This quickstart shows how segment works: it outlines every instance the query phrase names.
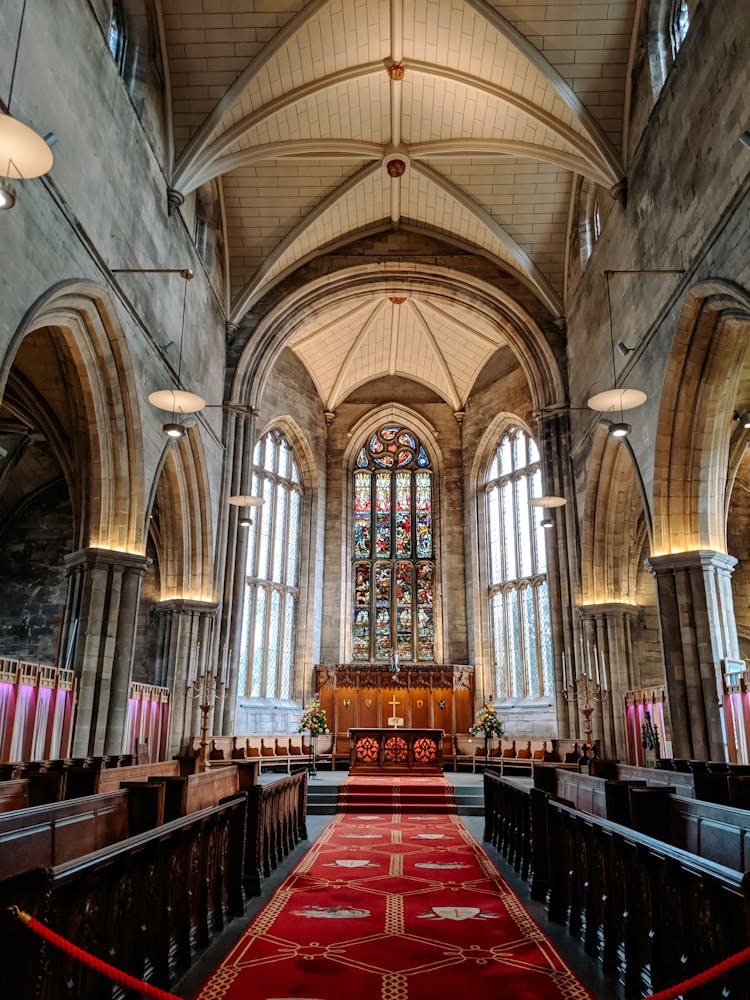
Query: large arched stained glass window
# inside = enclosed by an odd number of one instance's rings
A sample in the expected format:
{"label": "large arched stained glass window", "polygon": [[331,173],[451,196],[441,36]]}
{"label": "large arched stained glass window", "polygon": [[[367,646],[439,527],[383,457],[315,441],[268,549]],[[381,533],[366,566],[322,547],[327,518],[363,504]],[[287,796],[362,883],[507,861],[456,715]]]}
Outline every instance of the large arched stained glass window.
{"label": "large arched stained glass window", "polygon": [[239,664],[238,693],[254,697],[287,698],[291,696],[295,632],[299,592],[299,532],[302,489],[300,472],[290,444],[282,434],[272,430],[257,443],[253,461],[252,494],[264,496],[264,505],[253,509],[253,523],[249,528],[243,613],[242,640]]}
{"label": "large arched stained glass window", "polygon": [[551,631],[546,563],[545,530],[541,525],[543,510],[529,506],[529,498],[541,495],[541,477],[537,445],[522,428],[512,426],[505,431],[492,456],[485,483],[488,542],[490,618],[497,690],[499,699],[550,696],[553,692]]}
{"label": "large arched stained glass window", "polygon": [[434,617],[434,590],[435,574],[432,501],[432,473],[430,459],[414,433],[396,424],[387,424],[373,434],[359,452],[355,463],[352,523],[353,533],[353,659],[368,661],[388,661],[395,650],[403,661],[433,661],[435,657]]}

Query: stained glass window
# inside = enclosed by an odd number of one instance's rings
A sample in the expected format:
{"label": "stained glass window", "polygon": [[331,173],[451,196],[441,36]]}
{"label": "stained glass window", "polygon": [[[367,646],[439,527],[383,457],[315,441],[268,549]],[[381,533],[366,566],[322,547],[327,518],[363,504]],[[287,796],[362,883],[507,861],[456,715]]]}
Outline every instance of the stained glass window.
{"label": "stained glass window", "polygon": [[545,530],[541,525],[544,510],[528,506],[529,499],[542,494],[538,449],[535,443],[522,428],[511,426],[503,434],[490,459],[485,483],[490,619],[497,692],[500,699],[546,696],[552,695],[552,654],[549,602],[546,568]]}
{"label": "stained glass window", "polygon": [[355,458],[352,513],[353,605],[352,615],[353,659],[368,661],[388,661],[396,650],[403,661],[435,661],[434,601],[435,576],[432,503],[432,472],[429,456],[415,434],[397,424],[387,424],[369,437]]}
{"label": "stained glass window", "polygon": [[255,447],[252,492],[265,498],[265,505],[253,509],[253,522],[248,530],[245,595],[243,609],[242,644],[239,660],[238,693],[271,699],[291,697],[299,570],[299,533],[302,493],[300,472],[290,444],[279,432],[271,431]]}

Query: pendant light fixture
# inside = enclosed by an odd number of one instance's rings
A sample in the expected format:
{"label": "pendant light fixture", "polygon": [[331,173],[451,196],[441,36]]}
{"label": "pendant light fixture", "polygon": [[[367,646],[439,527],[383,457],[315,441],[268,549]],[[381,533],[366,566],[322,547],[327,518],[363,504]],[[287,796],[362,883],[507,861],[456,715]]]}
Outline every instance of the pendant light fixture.
{"label": "pendant light fixture", "polygon": [[619,420],[609,424],[608,435],[615,437],[626,437],[632,430],[631,425],[624,421],[624,411],[643,405],[647,399],[646,393],[638,389],[618,388],[615,357],[615,348],[613,331],[610,282],[614,272],[610,270],[604,272],[606,283],[613,380],[613,387],[598,393],[588,399],[587,406],[597,412],[619,414]]}
{"label": "pendant light fixture", "polygon": [[[185,281],[182,309],[179,355],[176,387],[157,390],[148,395],[148,402],[157,408],[171,413],[171,420],[163,425],[162,430],[169,437],[178,438],[184,435],[185,429],[179,419],[182,415],[199,412],[206,406],[206,402],[200,395],[181,389],[181,369],[183,349],[187,288],[194,275],[191,269],[180,269],[178,272]],[[136,269],[140,271],[148,270],[160,272],[167,271],[173,274],[173,269]],[[127,272],[134,269],[116,269],[121,272]]]}
{"label": "pendant light fixture", "polygon": [[233,506],[239,507],[241,511],[238,522],[239,526],[245,528],[252,525],[253,521],[250,515],[251,508],[262,506],[266,500],[262,496],[244,495],[235,495],[228,498],[228,503]]}
{"label": "pendant light fixture", "polygon": [[31,128],[12,116],[10,110],[27,0],[23,0],[11,76],[6,112],[0,115],[0,211],[12,209],[16,201],[16,190],[11,181],[35,178],[46,174],[53,165],[53,154],[46,140]]}
{"label": "pendant light fixture", "polygon": [[564,506],[567,502],[566,498],[553,495],[542,495],[542,496],[530,498],[528,502],[529,506],[535,508],[545,508],[545,515],[539,523],[542,528],[548,530],[554,528],[554,522],[547,511]]}

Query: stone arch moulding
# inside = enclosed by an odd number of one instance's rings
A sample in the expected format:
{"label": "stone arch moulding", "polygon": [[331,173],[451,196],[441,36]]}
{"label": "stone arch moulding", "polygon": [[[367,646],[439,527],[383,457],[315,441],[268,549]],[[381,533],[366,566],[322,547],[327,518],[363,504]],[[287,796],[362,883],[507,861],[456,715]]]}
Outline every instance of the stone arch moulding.
{"label": "stone arch moulding", "polygon": [[257,407],[267,378],[277,358],[299,325],[317,312],[334,305],[338,306],[364,294],[390,296],[416,294],[446,297],[465,306],[468,313],[477,312],[499,326],[518,360],[528,383],[534,409],[541,409],[563,403],[565,396],[563,378],[553,351],[538,324],[510,295],[484,281],[454,269],[431,265],[378,264],[348,268],[316,279],[291,292],[270,309],[247,342],[238,361],[232,382],[232,397]]}
{"label": "stone arch moulding", "polygon": [[25,337],[47,328],[78,382],[87,436],[84,467],[78,487],[86,502],[81,504],[76,525],[76,543],[79,548],[94,547],[142,554],[145,550],[144,481],[142,462],[141,427],[133,371],[124,333],[109,291],[94,283],[80,279],[59,283],[40,296],[27,312],[15,333],[0,367],[0,396],[4,391],[16,355]]}
{"label": "stone arch moulding", "polygon": [[644,532],[652,539],[652,525],[643,485],[635,459],[629,448],[609,437],[605,427],[599,425],[595,431],[587,471],[581,541],[581,574],[582,604],[620,603],[634,605],[637,586],[636,579]]}
{"label": "stone arch moulding", "polygon": [[149,511],[153,508],[154,501],[159,500],[159,556],[162,600],[185,599],[211,602],[214,594],[214,545],[212,508],[209,484],[202,442],[196,428],[190,428],[184,437],[167,443],[155,476]]}
{"label": "stone arch moulding", "polygon": [[286,414],[275,417],[255,433],[253,449],[250,458],[251,467],[253,465],[252,456],[257,443],[269,432],[277,431],[284,435],[293,447],[302,477],[302,483],[305,490],[317,490],[318,465],[306,435],[297,421],[291,415]]}
{"label": "stone arch moulding", "polygon": [[657,426],[653,489],[654,555],[658,555],[703,549],[725,552],[728,473],[734,409],[740,405],[750,410],[750,358],[747,335],[740,335],[740,329],[750,330],[750,292],[721,279],[699,283],[689,290],[682,304],[665,373]]}

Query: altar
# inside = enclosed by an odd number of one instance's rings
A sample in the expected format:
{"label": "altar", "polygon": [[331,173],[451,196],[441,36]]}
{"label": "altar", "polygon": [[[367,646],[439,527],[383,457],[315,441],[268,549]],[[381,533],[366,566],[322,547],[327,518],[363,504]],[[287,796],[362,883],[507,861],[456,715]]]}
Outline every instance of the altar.
{"label": "altar", "polygon": [[348,733],[350,742],[350,774],[408,774],[413,776],[443,774],[443,729],[369,728],[351,728]]}

